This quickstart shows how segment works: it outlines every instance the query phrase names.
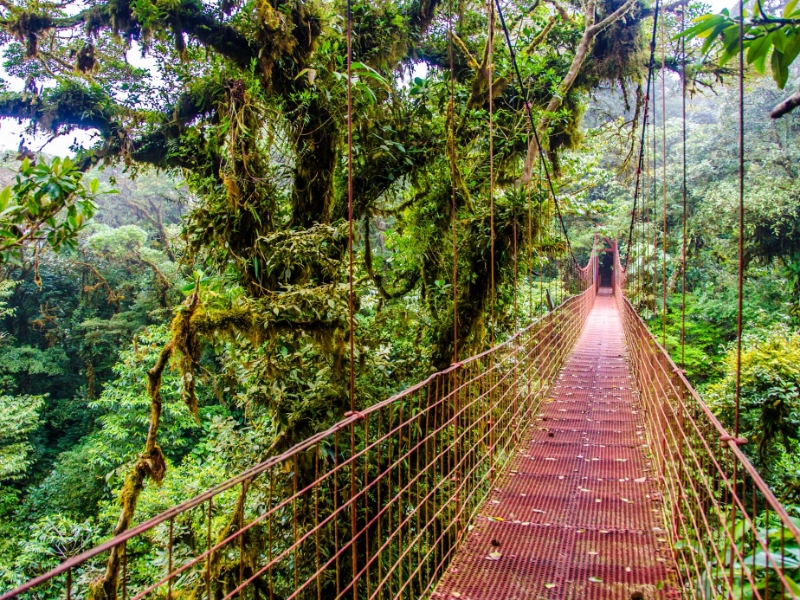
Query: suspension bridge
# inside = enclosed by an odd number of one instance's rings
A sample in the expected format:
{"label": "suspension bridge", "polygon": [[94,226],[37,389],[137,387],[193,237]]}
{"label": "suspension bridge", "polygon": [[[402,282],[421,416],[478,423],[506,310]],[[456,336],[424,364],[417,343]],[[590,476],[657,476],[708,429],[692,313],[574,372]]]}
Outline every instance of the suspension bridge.
{"label": "suspension bridge", "polygon": [[198,496],[124,532],[1,597],[9,598],[208,598],[461,598],[465,599],[582,598],[797,598],[797,587],[784,570],[794,566],[800,532],[739,447],[741,442],[722,427],[626,299],[623,270],[615,245],[609,245],[615,266],[609,287],[602,287],[597,253],[575,275],[581,291],[491,350],[464,360],[389,399],[343,419],[333,427]]}
{"label": "suspension bridge", "polygon": [[[655,261],[658,238],[647,232],[656,223],[655,163],[652,209],[639,204],[640,176],[646,176],[646,128],[650,106],[659,6],[656,1],[633,210],[624,261],[614,240],[596,244],[586,267],[577,266],[528,102],[523,103],[569,258],[560,276],[566,290],[562,301],[503,342],[476,356],[454,362],[450,367],[377,404],[349,413],[331,428],[146,521],[126,529],[101,544],[0,595],[0,600],[16,598],[218,600],[240,599],[390,599],[449,598],[469,600],[683,598],[736,599],[800,598],[800,588],[791,576],[800,566],[800,531],[741,449],[746,441],[720,423],[637,312],[658,282],[645,282],[643,263]],[[352,116],[351,80],[348,76],[348,137],[351,408],[354,403]],[[740,107],[740,208],[738,340],[742,332],[743,115]],[[491,212],[494,217],[491,74],[489,78],[489,151]],[[520,90],[525,90],[500,4],[495,2]],[[453,185],[453,304],[457,303],[456,193]],[[686,181],[683,177],[683,241],[686,245]],[[489,40],[494,39],[494,8],[489,1]],[[665,182],[663,229],[664,257],[667,239]],[[348,7],[348,74],[351,66],[350,34],[351,14]],[[662,316],[666,315],[666,268],[664,264]],[[513,258],[516,290],[517,254],[515,228]],[[740,87],[744,64],[740,46]]]}

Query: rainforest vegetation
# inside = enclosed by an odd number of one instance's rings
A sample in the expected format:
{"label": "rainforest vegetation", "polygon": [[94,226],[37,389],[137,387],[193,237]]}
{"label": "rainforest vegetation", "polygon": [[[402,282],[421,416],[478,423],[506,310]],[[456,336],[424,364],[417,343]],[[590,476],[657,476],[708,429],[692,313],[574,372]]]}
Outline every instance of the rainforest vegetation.
{"label": "rainforest vegetation", "polygon": [[[7,122],[24,123],[29,135],[1,162],[0,191],[0,589],[6,590],[332,425],[350,409],[346,4],[313,0],[90,0],[86,2],[0,0],[0,42],[7,79],[0,86],[0,137]],[[647,75],[653,6],[646,0],[540,0],[508,2],[504,11],[520,72],[517,78],[499,22],[490,25],[486,4],[461,0],[352,2],[354,358],[356,408],[363,408],[503,338],[548,309],[545,291],[558,303],[575,290],[563,267],[573,260],[585,265],[595,239],[621,239],[633,266],[654,280],[637,297],[637,307],[723,421],[730,426],[736,330],[738,98],[730,52],[730,13],[709,22],[703,3],[668,3],[655,53],[655,102],[650,112],[642,193],[643,232],[657,244],[626,248]],[[792,92],[800,37],[795,2],[758,4],[749,14],[746,89],[746,261],[742,403],[746,451],[794,515],[800,512],[800,379],[800,118]],[[70,135],[89,130],[94,140],[62,158],[37,151],[30,140]],[[683,252],[682,96],[686,92],[687,237]],[[667,179],[667,252],[663,256],[660,185]],[[560,200],[558,210],[547,188],[540,149]],[[685,348],[680,345],[684,273],[686,317]],[[661,300],[661,277],[667,280],[666,311]],[[530,133],[528,107],[540,142]]]}

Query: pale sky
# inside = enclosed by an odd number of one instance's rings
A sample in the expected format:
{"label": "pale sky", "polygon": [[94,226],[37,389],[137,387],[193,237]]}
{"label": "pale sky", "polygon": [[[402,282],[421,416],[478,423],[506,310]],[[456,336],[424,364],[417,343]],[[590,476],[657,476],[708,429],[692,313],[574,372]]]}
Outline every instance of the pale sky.
{"label": "pale sky", "polygon": [[[48,142],[48,136],[32,136],[26,135],[26,144],[32,151],[42,150],[50,154],[62,156],[71,155],[70,147],[76,140],[80,145],[90,146],[94,142],[91,132],[77,130],[67,135],[61,136],[52,141]],[[0,152],[17,149],[27,123],[19,123],[15,120],[5,119],[0,119]],[[141,53],[138,47],[134,46],[128,53],[128,59],[130,63],[138,67],[153,69],[152,61],[141,57]],[[8,91],[22,91],[24,82],[17,78],[8,76],[0,63],[0,75],[6,83]],[[712,6],[712,10],[719,11],[734,4],[736,0],[705,0]]]}

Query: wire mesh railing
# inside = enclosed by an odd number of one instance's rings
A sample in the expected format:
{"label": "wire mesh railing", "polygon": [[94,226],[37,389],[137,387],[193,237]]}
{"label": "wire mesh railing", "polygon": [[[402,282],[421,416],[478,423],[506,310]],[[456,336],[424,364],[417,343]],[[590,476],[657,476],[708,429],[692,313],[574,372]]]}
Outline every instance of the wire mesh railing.
{"label": "wire mesh railing", "polygon": [[432,590],[524,432],[580,333],[595,297],[597,265],[593,253],[589,265],[571,276],[581,291],[495,348],[458,363],[391,398],[356,413],[349,413],[336,425],[204,493],[126,531],[0,597],[79,598],[138,600],[151,597],[227,600],[233,598],[366,598],[421,598]]}
{"label": "wire mesh railing", "polygon": [[739,599],[800,598],[800,534],[797,521],[790,517],[739,446],[747,442],[730,435],[694,389],[663,347],[657,341],[625,295],[625,275],[614,243],[614,291],[623,322],[631,361],[644,410],[650,451],[662,485],[665,512],[666,536],[672,547],[684,597],[708,600],[722,598]]}

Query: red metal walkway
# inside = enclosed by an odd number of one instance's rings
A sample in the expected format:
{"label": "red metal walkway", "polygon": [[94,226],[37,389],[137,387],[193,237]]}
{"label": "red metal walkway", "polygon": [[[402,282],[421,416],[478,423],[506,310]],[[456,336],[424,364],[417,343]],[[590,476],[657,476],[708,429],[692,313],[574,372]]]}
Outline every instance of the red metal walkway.
{"label": "red metal walkway", "polygon": [[665,598],[672,578],[672,561],[662,516],[662,504],[645,432],[645,423],[627,358],[621,318],[610,290],[602,288],[577,345],[515,459],[499,482],[433,596],[473,600]]}

